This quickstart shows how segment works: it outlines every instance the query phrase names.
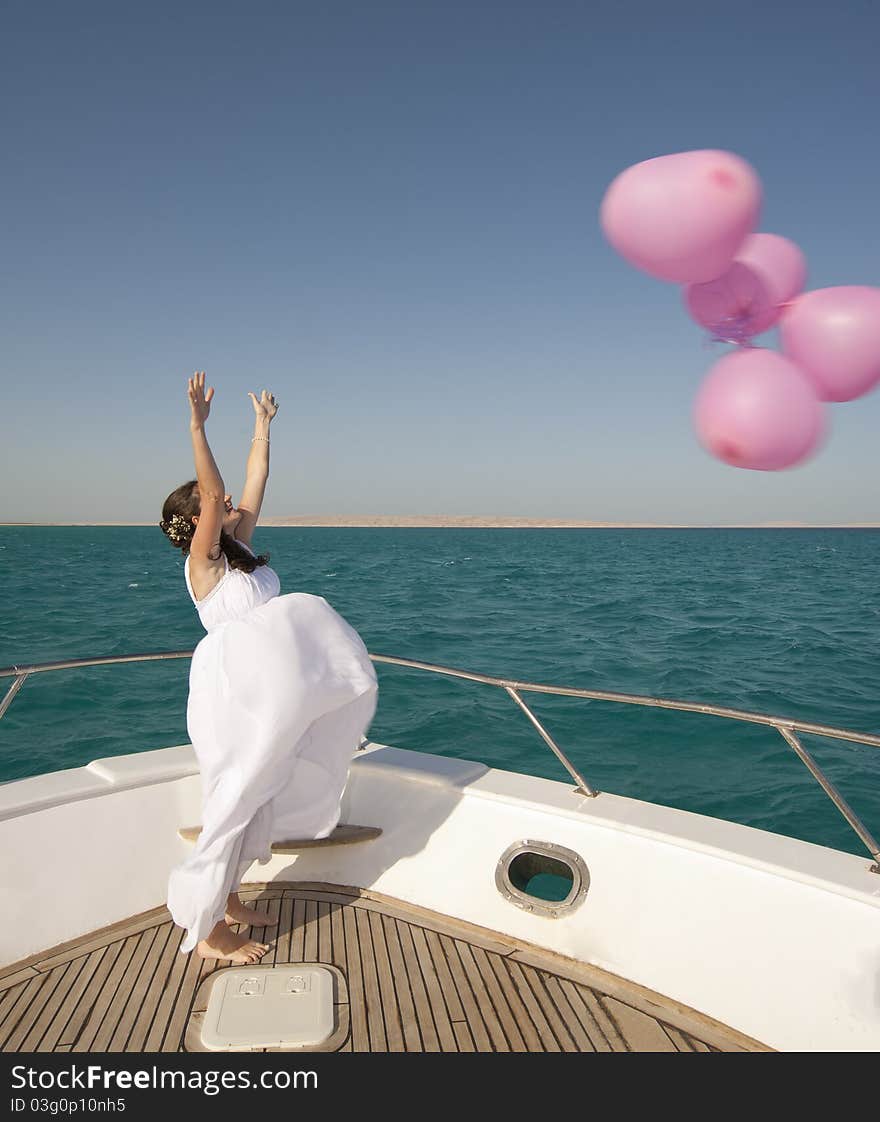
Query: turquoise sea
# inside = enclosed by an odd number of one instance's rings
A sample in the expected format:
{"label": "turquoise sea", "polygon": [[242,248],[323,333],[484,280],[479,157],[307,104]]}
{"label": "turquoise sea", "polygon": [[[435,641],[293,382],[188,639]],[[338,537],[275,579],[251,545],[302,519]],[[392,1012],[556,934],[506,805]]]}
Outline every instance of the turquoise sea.
{"label": "turquoise sea", "polygon": [[[284,591],[322,594],[360,632],[370,651],[525,680],[699,701],[880,733],[880,530],[554,530],[259,528],[253,546],[270,554]],[[777,732],[717,718],[530,694],[525,697],[591,783],[599,789],[721,817],[861,854],[861,843]],[[204,633],[185,589],[181,559],[155,527],[0,527],[0,666],[115,654],[192,649]],[[72,670],[31,676],[0,723],[0,781],[86,764],[95,758],[188,743],[185,718],[189,660]],[[568,781],[568,776],[509,697],[494,687],[379,665],[380,699],[370,738],[400,747],[484,761],[489,765]],[[804,741],[875,835],[880,834],[880,750],[809,736]]]}

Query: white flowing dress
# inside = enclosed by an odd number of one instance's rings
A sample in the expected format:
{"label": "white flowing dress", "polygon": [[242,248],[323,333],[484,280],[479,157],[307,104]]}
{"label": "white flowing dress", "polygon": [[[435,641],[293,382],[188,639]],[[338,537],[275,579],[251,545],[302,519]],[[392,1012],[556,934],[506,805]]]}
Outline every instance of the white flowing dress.
{"label": "white flowing dress", "polygon": [[353,755],[375,712],[378,688],[374,666],[358,633],[321,597],[304,593],[280,594],[280,579],[269,566],[259,566],[251,573],[229,567],[210,594],[199,602],[191,587],[188,556],[184,568],[187,588],[207,632],[194,651],[190,672],[186,725],[200,768],[202,783],[202,830],[191,855],[170,873],[167,901],[174,922],[188,930],[179,949],[188,954],[224,916],[228,894],[237,890],[245,870],[255,860],[269,860],[272,841],[327,837],[339,822],[341,801]]}

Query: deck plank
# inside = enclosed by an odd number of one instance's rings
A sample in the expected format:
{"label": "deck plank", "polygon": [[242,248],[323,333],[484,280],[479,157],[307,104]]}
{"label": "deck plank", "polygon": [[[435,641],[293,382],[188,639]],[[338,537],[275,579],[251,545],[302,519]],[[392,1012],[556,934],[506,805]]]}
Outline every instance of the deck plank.
{"label": "deck plank", "polygon": [[30,1035],[35,1026],[40,1023],[58,988],[61,984],[70,964],[65,962],[42,975],[43,984],[24,1009],[15,1027],[5,1040],[3,1050],[7,1052],[26,1050],[25,1041]]}
{"label": "deck plank", "polygon": [[388,1050],[385,1026],[385,1005],[381,996],[376,955],[369,920],[369,913],[356,909],[352,909],[360,952],[364,988],[366,1020],[369,1026],[370,1050],[384,1052]]}
{"label": "deck plank", "polygon": [[15,986],[21,982],[26,981],[40,973],[35,967],[25,967],[20,969],[12,970],[0,976],[0,992],[7,990]]}
{"label": "deck plank", "polygon": [[366,1011],[366,1003],[355,914],[352,908],[345,906],[342,910],[342,921],[345,943],[345,970],[348,984],[351,1015],[351,1032],[352,1050],[356,1052],[365,1052],[370,1050],[369,1032]]}
{"label": "deck plank", "polygon": [[366,917],[370,927],[371,941],[376,968],[382,1012],[383,1030],[386,1043],[386,1050],[392,1052],[405,1052],[405,1046],[394,981],[381,915],[377,912],[364,911],[362,914]]}
{"label": "deck plank", "polygon": [[[15,1050],[30,1052],[46,1050],[41,1047],[42,1039],[52,1025],[76,983],[86,960],[82,959],[75,959],[56,969],[61,971],[62,975],[53,993],[47,999],[41,1013],[32,1023],[27,1034]],[[33,1010],[29,1010],[29,1021],[33,1018]]]}
{"label": "deck plank", "polygon": [[475,998],[467,975],[458,952],[456,941],[444,934],[439,934],[439,940],[454,983],[455,992],[461,1004],[472,1042],[474,1051],[494,1051],[487,1027]]}
{"label": "deck plank", "polygon": [[579,1051],[584,1052],[598,1051],[596,1045],[584,1022],[578,1015],[578,1011],[583,1008],[583,1003],[572,999],[571,995],[562,987],[560,978],[550,975],[544,975],[543,981],[548,993],[568,1031],[571,1035]]}
{"label": "deck plank", "polygon": [[166,926],[161,926],[142,936],[145,941],[143,960],[137,976],[133,983],[124,1009],[106,1045],[106,1052],[123,1052],[141,1009],[153,984],[154,976],[167,940],[168,931]]}
{"label": "deck plank", "polygon": [[541,1043],[540,1051],[561,1052],[562,1049],[543,1010],[526,978],[526,968],[519,963],[508,958],[504,960],[503,965],[508,972],[512,982],[535,1028]]}
{"label": "deck plank", "polygon": [[45,975],[39,974],[26,981],[22,982],[8,991],[4,1002],[3,1019],[0,1025],[0,1050],[7,1051],[6,1042],[26,1015],[27,1011],[47,979]]}
{"label": "deck plank", "polygon": [[183,930],[170,923],[163,926],[157,935],[156,944],[159,948],[159,956],[154,968],[149,987],[138,1010],[125,1046],[126,1052],[139,1052],[145,1049],[145,1042],[153,1024],[161,998],[165,991],[177,956]]}
{"label": "deck plank", "polygon": [[122,941],[119,951],[111,968],[71,1050],[75,1052],[89,1052],[93,1050],[93,1043],[105,1018],[110,1010],[120,984],[125,976],[140,938],[140,934],[132,934]]}
{"label": "deck plank", "polygon": [[186,955],[187,960],[176,1001],[167,1024],[166,1034],[158,1051],[165,1052],[176,1052],[182,1049],[184,1033],[197,990],[203,979],[218,968],[218,960],[207,960],[200,957],[194,949]]}
{"label": "deck plank", "polygon": [[600,1000],[626,1040],[631,1051],[659,1052],[664,1051],[677,1051],[675,1045],[658,1022],[643,1012],[612,997],[604,996]]}
{"label": "deck plank", "polygon": [[457,1022],[463,1022],[466,1018],[448,963],[436,931],[419,927],[417,931],[421,933],[430,954],[434,971],[439,981],[450,1020],[453,1025]]}
{"label": "deck plank", "polygon": [[329,960],[332,964],[344,971],[346,967],[345,946],[342,913],[343,905],[335,901],[328,901],[331,936],[331,956]]}
{"label": "deck plank", "polygon": [[158,929],[152,928],[144,932],[138,937],[131,960],[126,968],[115,993],[110,1007],[91,1045],[91,1050],[98,1052],[111,1051],[110,1044],[121,1021],[125,1017],[131,995],[135,989],[155,938]]}
{"label": "deck plank", "polygon": [[504,957],[484,952],[479,952],[486,955],[487,965],[493,972],[504,995],[504,999],[523,1039],[523,1051],[544,1051],[541,1036],[519,991],[512,980]]}
{"label": "deck plank", "polygon": [[550,976],[543,971],[523,965],[523,973],[527,984],[538,1002],[554,1036],[563,1052],[577,1052],[578,1048],[573,1035],[557,1008],[552,996],[548,991],[545,983]]}
{"label": "deck plank", "polygon": [[[187,1028],[195,1008],[197,996],[202,985],[210,976],[222,968],[224,964],[218,959],[201,959],[197,952],[192,951],[181,985],[180,995],[169,1025],[165,1040],[162,1046],[162,1051],[184,1051]],[[239,934],[249,935],[250,928],[246,925],[234,925]]]}
{"label": "deck plank", "polygon": [[161,1051],[170,1018],[177,1002],[181,984],[190,957],[179,950],[185,934],[183,929],[175,926],[167,948],[171,955],[170,968],[167,975],[164,988],[161,992],[153,1020],[149,1028],[143,1050],[149,1052],[157,1052]]}
{"label": "deck plank", "polygon": [[317,959],[321,962],[332,963],[332,938],[330,920],[330,903],[321,900],[318,904],[317,935]]}
{"label": "deck plank", "polygon": [[511,1052],[511,1045],[492,1000],[485,980],[474,958],[475,951],[479,949],[458,938],[455,943],[460,959],[472,991],[475,1001],[481,1012],[483,1021],[490,1037],[492,1050],[499,1052]]}
{"label": "deck plank", "polygon": [[410,925],[395,919],[395,924],[420,1030],[422,1050],[426,1052],[440,1052],[441,1048],[424,974],[424,970],[429,968],[429,963],[425,964],[423,970],[415,951]]}
{"label": "deck plank", "polygon": [[305,898],[295,898],[294,903],[291,936],[289,962],[303,962],[305,953],[305,937],[306,903]]}
{"label": "deck plank", "polygon": [[525,1052],[529,1050],[522,1030],[528,1028],[528,1015],[522,1023],[513,1010],[522,1003],[516,1001],[513,1007],[508,999],[506,989],[502,986],[490,960],[501,956],[490,955],[480,947],[469,946],[469,951],[479,972],[493,1008],[506,1039],[508,1048],[514,1052]]}
{"label": "deck plank", "polygon": [[106,948],[101,948],[84,957],[72,961],[69,967],[76,972],[70,987],[36,1046],[36,1052],[50,1052],[56,1050],[74,1010],[78,1007],[89,982],[106,952]]}
{"label": "deck plank", "polygon": [[404,961],[398,933],[394,917],[382,914],[381,919],[396,995],[396,1010],[401,1028],[405,1050],[409,1052],[422,1052],[423,1048],[416,1010]]}
{"label": "deck plank", "polygon": [[85,955],[98,948],[118,943],[129,936],[139,934],[145,930],[162,925],[170,921],[170,916],[163,906],[133,919],[85,936],[79,941],[74,941],[56,949],[47,957],[38,958],[33,964],[41,972],[78,957]]}
{"label": "deck plank", "polygon": [[611,1051],[629,1051],[627,1043],[616,1024],[600,1001],[600,995],[587,986],[568,981],[575,987],[582,1002],[590,1015],[607,1041]]}
{"label": "deck plank", "polygon": [[[0,995],[0,1044],[4,1038],[4,1027],[11,1012],[16,1005],[24,990],[34,978],[38,978],[39,974],[34,974],[10,987]],[[11,1031],[11,1027],[7,1027],[6,1035]]]}
{"label": "deck plank", "polygon": [[458,1047],[444,994],[443,983],[428,945],[426,930],[419,926],[413,925],[407,929],[413,948],[412,952],[421,971],[438,1038],[439,1047],[442,1052],[456,1052]]}
{"label": "deck plank", "polygon": [[287,891],[287,885],[274,885],[244,884],[238,889],[238,894],[243,903],[253,904],[257,899],[274,900],[281,900]]}
{"label": "deck plank", "polygon": [[589,1037],[594,1050],[601,1052],[613,1051],[611,1043],[605,1034],[590,1007],[581,989],[568,979],[560,978],[557,981],[562,992],[565,996],[573,1015],[583,1027]]}
{"label": "deck plank", "polygon": [[697,1051],[691,1040],[681,1031],[669,1025],[664,1025],[664,1030],[679,1052],[691,1053]]}
{"label": "deck plank", "polygon": [[273,949],[273,961],[278,964],[282,964],[292,961],[291,952],[294,901],[292,897],[285,896],[281,901],[279,917],[279,923]]}
{"label": "deck plank", "polygon": [[305,903],[303,962],[316,962],[318,958],[318,901],[308,899]]}
{"label": "deck plank", "polygon": [[63,1028],[58,1041],[59,1046],[66,1045],[72,1051],[91,1011],[98,999],[109,974],[123,946],[123,941],[91,950],[88,956],[89,960],[94,962],[94,967],[88,977],[80,999],[70,1015],[66,1024]]}

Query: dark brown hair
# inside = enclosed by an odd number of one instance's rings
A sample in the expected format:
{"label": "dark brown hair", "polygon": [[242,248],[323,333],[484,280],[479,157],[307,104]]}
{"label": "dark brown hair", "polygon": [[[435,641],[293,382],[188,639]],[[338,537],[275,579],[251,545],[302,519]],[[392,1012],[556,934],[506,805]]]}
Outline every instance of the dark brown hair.
{"label": "dark brown hair", "polygon": [[[196,528],[192,521],[193,516],[201,516],[200,498],[197,492],[198,480],[189,480],[167,496],[162,509],[162,519],[159,524],[169,541],[185,555],[189,555],[192,538]],[[225,532],[221,530],[220,549],[229,562],[230,567],[250,573],[257,567],[268,564],[270,554],[255,556],[241,543]]]}

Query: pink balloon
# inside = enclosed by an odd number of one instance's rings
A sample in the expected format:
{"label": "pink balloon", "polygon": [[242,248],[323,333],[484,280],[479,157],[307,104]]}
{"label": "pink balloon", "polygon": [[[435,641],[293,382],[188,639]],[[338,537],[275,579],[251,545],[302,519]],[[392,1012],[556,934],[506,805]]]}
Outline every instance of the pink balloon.
{"label": "pink balloon", "polygon": [[701,442],[712,455],[733,466],[758,470],[780,470],[805,460],[818,446],[826,428],[825,411],[811,383],[792,361],[773,351],[755,348],[729,353],[712,367],[698,393],[694,407],[694,423]]}
{"label": "pink balloon", "polygon": [[686,307],[695,321],[713,332],[718,339],[741,343],[769,329],[778,321],[788,303],[801,291],[806,279],[806,259],[797,245],[778,235],[759,233],[747,237],[728,270],[720,277],[710,282],[687,285],[684,295]]}
{"label": "pink balloon", "polygon": [[780,328],[783,350],[809,377],[822,400],[838,402],[852,400],[866,394],[880,381],[880,289],[866,286],[839,286],[811,291],[800,296],[782,317]]}
{"label": "pink balloon", "polygon": [[726,151],[700,150],[653,158],[626,169],[610,185],[601,204],[600,221],[605,234],[612,246],[633,265],[660,279],[681,283],[710,281],[723,273],[757,222],[761,201],[761,184],[753,168],[743,159]]}
{"label": "pink balloon", "polygon": [[807,263],[804,254],[794,242],[775,234],[757,233],[747,238],[736,255],[736,260],[751,268],[763,285],[772,309],[772,318],[757,320],[758,330],[754,333],[759,334],[775,324],[785,310],[784,306],[803,290],[807,276]]}
{"label": "pink balloon", "polygon": [[757,322],[766,318],[772,309],[767,291],[761,280],[749,266],[735,260],[720,278],[704,283],[687,285],[684,289],[685,305],[690,315],[697,323],[711,331],[715,339],[743,344],[757,333]]}

